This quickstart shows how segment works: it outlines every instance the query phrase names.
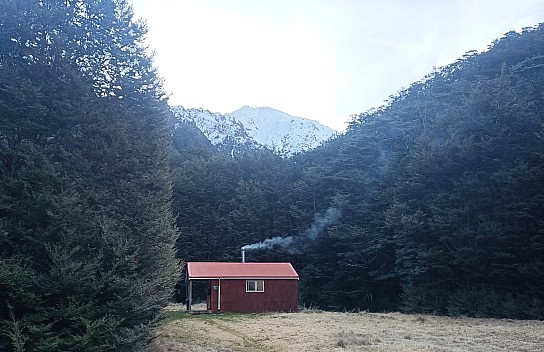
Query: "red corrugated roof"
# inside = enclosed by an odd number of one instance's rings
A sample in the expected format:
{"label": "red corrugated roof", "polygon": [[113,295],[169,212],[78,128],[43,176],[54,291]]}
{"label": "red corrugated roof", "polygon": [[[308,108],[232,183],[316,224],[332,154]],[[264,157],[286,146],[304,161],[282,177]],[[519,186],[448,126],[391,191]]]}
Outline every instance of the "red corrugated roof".
{"label": "red corrugated roof", "polygon": [[298,275],[290,263],[244,263],[222,262],[187,262],[188,275],[190,279],[239,278],[244,279],[249,278],[298,279]]}

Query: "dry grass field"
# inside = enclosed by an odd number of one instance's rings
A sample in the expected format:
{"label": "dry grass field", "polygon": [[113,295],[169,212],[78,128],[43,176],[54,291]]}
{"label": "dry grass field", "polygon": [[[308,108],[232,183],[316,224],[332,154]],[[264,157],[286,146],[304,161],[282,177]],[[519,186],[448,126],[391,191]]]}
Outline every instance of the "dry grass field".
{"label": "dry grass field", "polygon": [[215,352],[239,351],[243,352],[262,351],[278,352],[289,351],[373,351],[377,352],[390,351],[429,351],[452,352],[465,351],[482,352],[523,351],[540,352],[544,351],[544,321],[526,321],[441,317],[426,315],[408,315],[397,313],[345,313],[310,311],[294,313],[242,314],[199,315],[187,315],[182,307],[169,307],[168,318],[157,332],[157,337],[153,343],[151,352],[180,351]]}

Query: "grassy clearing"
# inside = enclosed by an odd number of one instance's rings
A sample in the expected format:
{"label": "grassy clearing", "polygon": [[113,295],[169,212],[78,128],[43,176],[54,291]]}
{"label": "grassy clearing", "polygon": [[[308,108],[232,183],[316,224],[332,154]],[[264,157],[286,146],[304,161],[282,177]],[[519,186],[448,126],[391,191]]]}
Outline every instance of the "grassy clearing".
{"label": "grassy clearing", "polygon": [[177,321],[186,320],[186,319],[199,321],[210,321],[211,323],[215,322],[224,321],[238,321],[242,319],[246,319],[257,318],[263,314],[254,313],[250,314],[227,313],[219,314],[197,314],[193,315],[187,314],[185,310],[173,310],[165,312],[165,318],[162,324],[166,324]]}
{"label": "grassy clearing", "polygon": [[526,321],[439,317],[427,315],[406,315],[398,313],[381,314],[369,313],[346,313],[303,311],[296,313],[187,315],[182,308],[169,310],[167,319],[157,332],[157,337],[152,347],[152,352],[165,352],[169,351],[222,352],[232,351],[241,352],[266,351],[271,352],[294,351],[368,351],[383,352],[387,351],[486,352],[508,352],[512,351],[537,352],[543,351],[544,341],[544,321]]}

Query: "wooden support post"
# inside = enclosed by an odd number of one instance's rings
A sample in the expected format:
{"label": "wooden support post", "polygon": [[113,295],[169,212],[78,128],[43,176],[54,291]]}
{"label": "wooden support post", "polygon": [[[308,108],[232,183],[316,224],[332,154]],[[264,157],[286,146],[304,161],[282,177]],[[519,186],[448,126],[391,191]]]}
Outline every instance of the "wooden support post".
{"label": "wooden support post", "polygon": [[188,313],[192,313],[192,282],[189,278],[187,285],[187,311]]}

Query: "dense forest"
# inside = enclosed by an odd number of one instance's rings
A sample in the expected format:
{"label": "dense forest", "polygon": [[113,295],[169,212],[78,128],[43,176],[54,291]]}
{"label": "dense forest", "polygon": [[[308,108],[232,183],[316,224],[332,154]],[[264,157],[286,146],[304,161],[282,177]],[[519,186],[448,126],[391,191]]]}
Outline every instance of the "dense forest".
{"label": "dense forest", "polygon": [[[297,239],[295,248],[278,245],[247,252],[248,261],[284,260],[292,262],[300,275],[300,302],[304,305],[336,310],[404,311],[469,316],[544,319],[544,63],[544,24],[518,33],[513,31],[491,44],[485,53],[470,52],[452,64],[436,70],[391,98],[383,107],[353,117],[346,133],[316,150],[285,160],[265,151],[249,153],[237,158],[222,155],[204,148],[181,148],[173,161],[174,183],[174,209],[181,234],[177,247],[178,257],[187,260],[238,261],[242,246],[277,237]],[[324,228],[318,236],[305,236],[307,229],[329,209],[338,209],[342,217]]]}
{"label": "dense forest", "polygon": [[177,275],[174,247],[177,234],[171,210],[171,195],[169,111],[163,90],[142,44],[145,26],[132,20],[132,12],[125,0],[0,0],[0,325],[0,351],[133,351],[144,350],[171,294]]}
{"label": "dense forest", "polygon": [[291,261],[300,275],[300,304],[334,310],[404,311],[469,316],[544,319],[544,25],[506,34],[482,53],[470,52],[456,62],[436,70],[391,98],[383,107],[354,116],[346,133],[312,151],[284,159],[266,150],[247,151],[233,157],[216,150],[195,130],[172,133],[168,100],[143,43],[146,25],[135,20],[126,0],[0,0],[0,327],[0,351],[144,351],[182,273],[178,264],[188,261],[239,261],[241,247],[274,238],[247,253],[247,261]]}

